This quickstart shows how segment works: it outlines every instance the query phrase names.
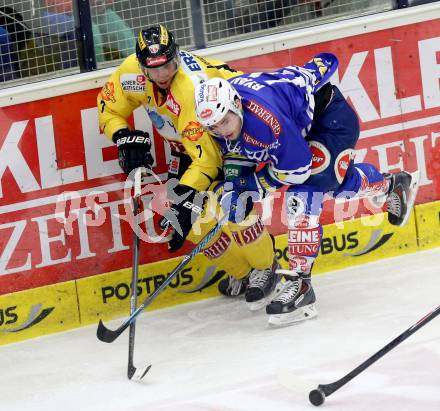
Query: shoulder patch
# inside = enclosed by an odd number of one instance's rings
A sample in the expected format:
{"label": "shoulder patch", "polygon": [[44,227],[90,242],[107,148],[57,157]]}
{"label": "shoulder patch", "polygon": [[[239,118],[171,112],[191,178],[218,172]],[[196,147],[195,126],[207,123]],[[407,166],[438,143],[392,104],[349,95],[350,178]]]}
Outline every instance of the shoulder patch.
{"label": "shoulder patch", "polygon": [[100,93],[101,97],[104,101],[111,101],[113,104],[116,100],[114,96],[115,89],[114,84],[113,82],[112,82],[106,82],[102,89]]}
{"label": "shoulder patch", "polygon": [[198,63],[195,57],[191,54],[187,52],[181,50],[179,53],[183,67],[191,72],[196,72],[203,71],[201,67]]}
{"label": "shoulder patch", "polygon": [[191,121],[190,121],[183,131],[182,134],[184,138],[187,138],[192,141],[195,141],[199,140],[202,136],[204,132],[204,128],[202,126],[199,122]]}
{"label": "shoulder patch", "polygon": [[120,83],[123,90],[127,92],[136,92],[143,93],[145,90],[146,77],[142,74],[131,73],[127,73],[120,76]]}
{"label": "shoulder patch", "polygon": [[349,149],[343,150],[337,157],[335,161],[334,168],[335,173],[338,183],[341,184],[344,179],[351,162],[355,157],[355,150],[350,148]]}
{"label": "shoulder patch", "polygon": [[311,174],[314,175],[319,173],[325,170],[329,166],[331,159],[331,155],[328,149],[321,143],[314,140],[308,141],[312,155],[312,159]]}

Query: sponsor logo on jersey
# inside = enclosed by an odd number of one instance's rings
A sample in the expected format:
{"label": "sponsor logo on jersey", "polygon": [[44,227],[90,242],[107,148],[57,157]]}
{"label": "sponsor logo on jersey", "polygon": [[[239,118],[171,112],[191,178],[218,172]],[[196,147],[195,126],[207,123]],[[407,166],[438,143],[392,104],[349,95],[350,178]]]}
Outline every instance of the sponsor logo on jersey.
{"label": "sponsor logo on jersey", "polygon": [[180,50],[179,54],[184,65],[192,72],[198,71],[202,71],[201,67],[196,60],[194,56],[186,52]]}
{"label": "sponsor logo on jersey", "polygon": [[240,174],[241,167],[240,166],[230,165],[224,165],[224,169],[223,170],[225,178],[225,179],[238,177]]}
{"label": "sponsor logo on jersey", "polygon": [[231,240],[227,234],[223,232],[222,233],[220,237],[219,237],[217,241],[203,251],[204,255],[210,259],[213,259],[218,258],[225,253],[231,242]]}
{"label": "sponsor logo on jersey", "polygon": [[307,243],[317,243],[320,239],[320,231],[318,227],[315,228],[303,229],[298,230],[294,229],[289,230],[289,237],[288,239],[289,243],[294,243],[298,244]]}
{"label": "sponsor logo on jersey", "polygon": [[317,141],[309,141],[309,145],[312,153],[312,157],[311,174],[314,175],[319,173],[323,171],[327,168],[330,163],[330,159],[331,157],[330,153],[326,147],[321,143]]}
{"label": "sponsor logo on jersey", "polygon": [[239,245],[241,246],[243,245],[240,237],[238,233],[239,232],[233,231],[231,232],[235,242]]}
{"label": "sponsor logo on jersey", "polygon": [[123,90],[127,92],[138,92],[143,93],[145,90],[145,76],[141,75],[133,74],[125,74],[121,76],[121,78],[120,83]]}
{"label": "sponsor logo on jersey", "polygon": [[180,164],[180,158],[176,156],[171,155],[170,157],[170,161],[168,167],[168,173],[175,174],[177,175],[178,173],[179,168]]}
{"label": "sponsor logo on jersey", "polygon": [[243,136],[242,137],[245,142],[249,144],[260,148],[265,149],[269,148],[271,146],[268,144],[266,144],[258,140],[247,133],[245,132],[243,132]]}
{"label": "sponsor logo on jersey", "polygon": [[355,151],[352,149],[347,149],[343,151],[337,156],[337,157],[335,161],[334,168],[335,173],[338,183],[341,184],[344,179],[351,161],[354,159],[355,155]]}
{"label": "sponsor logo on jersey", "polygon": [[204,132],[204,128],[202,126],[199,122],[191,121],[190,121],[183,131],[182,134],[184,138],[188,138],[191,141],[195,141],[199,140],[202,136]]}
{"label": "sponsor logo on jersey", "polygon": [[170,92],[169,92],[167,96],[166,105],[169,111],[170,111],[177,116],[179,116],[181,111],[181,107]]}
{"label": "sponsor logo on jersey", "polygon": [[289,251],[290,255],[313,256],[317,255],[319,251],[319,247],[321,242],[321,232],[320,227],[313,227],[315,228],[299,229],[288,229],[288,243]]}
{"label": "sponsor logo on jersey", "polygon": [[104,101],[110,101],[115,104],[116,100],[114,96],[115,89],[114,84],[113,82],[106,82],[102,89],[100,93],[101,97]]}
{"label": "sponsor logo on jersey", "polygon": [[387,189],[388,189],[388,185],[386,181],[382,181],[370,183],[367,176],[365,174],[361,173],[361,192],[364,194],[369,193],[367,194],[372,195],[375,193],[386,193]]}
{"label": "sponsor logo on jersey", "polygon": [[273,143],[269,145],[268,149],[270,150],[274,150],[280,147],[281,145],[281,144],[277,138]]}
{"label": "sponsor logo on jersey", "polygon": [[241,230],[240,229],[241,239],[239,233],[234,231],[232,233],[235,240],[241,247],[243,244],[249,244],[257,240],[262,234],[264,229],[264,225],[260,218],[258,218],[257,222],[245,229]]}
{"label": "sponsor logo on jersey", "polygon": [[257,103],[251,100],[250,100],[245,103],[245,107],[251,112],[261,119],[265,124],[271,128],[275,136],[278,137],[281,132],[281,126],[276,116],[264,107]]}

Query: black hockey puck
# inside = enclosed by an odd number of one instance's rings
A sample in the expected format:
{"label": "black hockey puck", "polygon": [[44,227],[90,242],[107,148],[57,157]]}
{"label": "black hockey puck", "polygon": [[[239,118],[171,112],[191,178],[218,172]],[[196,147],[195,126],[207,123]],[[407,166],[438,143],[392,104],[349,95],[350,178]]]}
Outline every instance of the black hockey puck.
{"label": "black hockey puck", "polygon": [[325,396],[323,392],[319,389],[315,389],[309,392],[309,399],[312,404],[316,406],[319,406],[323,404],[325,400]]}

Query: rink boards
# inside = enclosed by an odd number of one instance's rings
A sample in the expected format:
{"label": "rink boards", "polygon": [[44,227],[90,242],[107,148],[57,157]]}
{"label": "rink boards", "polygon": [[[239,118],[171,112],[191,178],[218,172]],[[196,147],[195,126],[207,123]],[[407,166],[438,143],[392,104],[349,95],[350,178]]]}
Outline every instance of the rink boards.
{"label": "rink boards", "polygon": [[[99,319],[107,320],[125,316],[129,313],[131,270],[125,269],[99,275],[0,296],[0,345],[15,342],[34,337],[97,323]],[[389,224],[384,213],[325,226],[320,255],[315,264],[313,276],[324,272],[429,248],[440,246],[440,201],[416,206],[406,227],[396,227]],[[217,296],[217,283],[226,274],[212,265],[211,261],[199,254],[170,284],[165,291],[160,294],[150,308],[157,309]],[[138,301],[142,301],[158,287],[179,262],[179,257],[164,261],[142,265],[139,270],[138,293]],[[287,244],[286,235],[276,236],[276,247],[279,260],[285,267],[287,260]]]}

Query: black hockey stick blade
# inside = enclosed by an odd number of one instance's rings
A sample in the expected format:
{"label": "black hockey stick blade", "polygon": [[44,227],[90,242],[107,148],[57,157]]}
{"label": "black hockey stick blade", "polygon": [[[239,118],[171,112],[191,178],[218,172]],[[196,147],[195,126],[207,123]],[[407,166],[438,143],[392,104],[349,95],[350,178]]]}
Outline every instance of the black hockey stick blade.
{"label": "black hockey stick blade", "polygon": [[115,330],[111,330],[109,329],[103,324],[102,320],[99,320],[99,323],[97,329],[97,338],[102,341],[107,343],[111,343],[119,337],[123,332],[130,324],[130,322],[126,322],[122,324],[119,328]]}
{"label": "black hockey stick blade", "polygon": [[133,312],[131,314],[120,327],[113,331],[109,329],[103,324],[102,320],[99,320],[97,331],[97,338],[104,342],[111,343],[117,338],[128,328],[130,324],[157,296],[161,292],[165,289],[168,285],[188,263],[188,262],[192,260],[220,230],[228,220],[226,215],[221,218],[218,222],[203,238],[188,255],[185,255],[183,259],[173,271],[169,275],[167,278],[151,295],[147,296],[140,306]]}
{"label": "black hockey stick blade", "polygon": [[143,368],[138,369],[132,365],[129,365],[127,375],[130,380],[134,378],[136,380],[140,380],[145,376],[152,366],[153,365],[149,365]]}

